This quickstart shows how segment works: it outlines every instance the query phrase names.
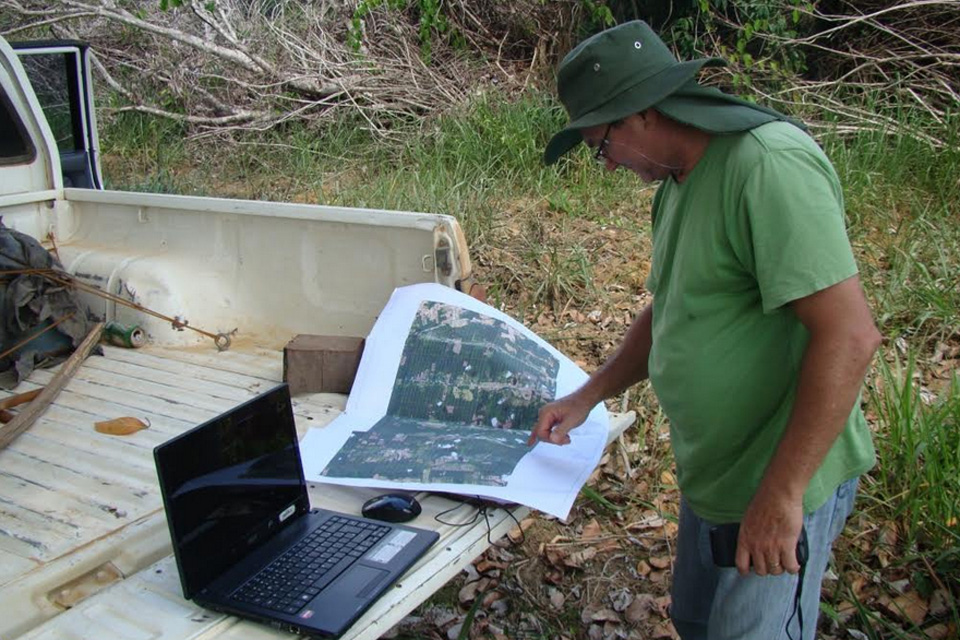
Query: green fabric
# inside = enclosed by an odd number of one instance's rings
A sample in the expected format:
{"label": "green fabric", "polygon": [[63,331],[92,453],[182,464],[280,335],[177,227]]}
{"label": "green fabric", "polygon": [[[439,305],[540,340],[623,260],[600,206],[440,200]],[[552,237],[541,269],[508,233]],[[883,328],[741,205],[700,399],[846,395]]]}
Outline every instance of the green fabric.
{"label": "green fabric", "polygon": [[[787,304],[853,276],[858,272],[845,231],[841,187],[831,164],[810,137],[791,124],[773,122],[744,133],[714,137],[704,155],[682,185],[667,179],[656,193],[653,214],[653,259],[647,286],[654,295],[653,346],[649,361],[650,377],[663,410],[669,418],[680,488],[696,514],[710,522],[738,521],[755,492],[791,415],[802,357],[810,336]],[[859,402],[803,497],[805,512],[816,510],[841,483],[871,468],[876,456]]]}
{"label": "green fabric", "polygon": [[690,80],[675,92],[655,105],[656,109],[672,119],[710,133],[724,134],[749,130],[766,123],[774,121],[782,121],[789,122],[800,128],[805,129],[803,124],[774,110],[722,92],[718,89],[699,85],[695,80]]}

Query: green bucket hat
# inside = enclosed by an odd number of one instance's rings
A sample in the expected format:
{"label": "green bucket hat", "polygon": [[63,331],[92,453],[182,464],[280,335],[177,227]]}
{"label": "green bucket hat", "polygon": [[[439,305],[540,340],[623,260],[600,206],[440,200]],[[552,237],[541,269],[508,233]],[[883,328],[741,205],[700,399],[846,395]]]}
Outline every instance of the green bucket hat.
{"label": "green bucket hat", "polygon": [[549,141],[544,154],[544,163],[552,164],[582,141],[581,128],[611,123],[654,106],[668,116],[678,121],[712,133],[727,133],[746,130],[773,120],[789,120],[780,113],[698,84],[694,78],[704,66],[726,65],[721,58],[706,58],[680,63],[646,22],[636,20],[608,29],[586,39],[566,55],[559,66],[557,85],[559,97],[569,116],[570,123]]}

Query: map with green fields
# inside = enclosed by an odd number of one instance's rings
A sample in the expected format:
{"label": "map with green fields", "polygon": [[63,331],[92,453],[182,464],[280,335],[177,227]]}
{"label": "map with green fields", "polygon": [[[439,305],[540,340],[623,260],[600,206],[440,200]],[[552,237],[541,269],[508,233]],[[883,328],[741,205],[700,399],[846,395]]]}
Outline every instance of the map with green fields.
{"label": "map with green fields", "polygon": [[406,340],[386,415],[367,432],[355,432],[320,474],[335,477],[373,478],[401,482],[422,482],[503,486],[521,458],[532,450],[525,443],[542,405],[554,399],[559,362],[547,349],[505,323],[455,305],[426,300],[420,305]]}

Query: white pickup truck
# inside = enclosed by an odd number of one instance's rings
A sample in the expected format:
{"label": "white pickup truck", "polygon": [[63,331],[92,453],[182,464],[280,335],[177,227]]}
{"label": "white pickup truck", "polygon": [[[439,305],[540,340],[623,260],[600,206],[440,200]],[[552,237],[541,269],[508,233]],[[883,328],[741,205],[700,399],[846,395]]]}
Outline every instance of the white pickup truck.
{"label": "white pickup truck", "polygon": [[[102,190],[87,50],[81,43],[53,42],[12,46],[0,37],[0,215],[6,226],[55,247],[64,268],[76,280],[220,337],[220,351],[208,335],[173,329],[170,322],[89,293],[79,296],[95,317],[142,327],[150,340],[139,350],[105,345],[102,356],[89,356],[40,419],[0,453],[0,639],[282,638],[288,633],[202,609],[182,597],[161,502],[152,455],[153,447],[274,385],[282,376],[282,346],[297,333],[365,336],[395,286],[434,281],[461,289],[472,280],[470,259],[462,231],[454,217],[441,215],[106,191]],[[489,522],[457,527],[439,524],[433,517],[454,504],[445,497],[422,494],[423,513],[410,524],[439,531],[441,540],[342,637],[370,639],[380,637],[515,525],[506,508],[492,509]],[[345,407],[346,395],[304,393],[293,398],[299,434],[327,423]],[[312,505],[355,513],[374,490],[316,485],[310,488]],[[93,423],[126,416],[149,420],[150,428],[125,437],[98,433]],[[38,368],[12,392],[28,391],[48,384],[55,371]],[[633,414],[611,414],[611,440],[633,421]],[[527,510],[516,506],[512,517],[522,518]]]}

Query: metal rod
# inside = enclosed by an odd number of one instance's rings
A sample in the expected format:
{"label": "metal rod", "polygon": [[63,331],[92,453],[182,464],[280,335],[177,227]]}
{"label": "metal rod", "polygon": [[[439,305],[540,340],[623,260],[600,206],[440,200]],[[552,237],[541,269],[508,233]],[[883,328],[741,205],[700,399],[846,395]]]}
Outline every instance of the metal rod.
{"label": "metal rod", "polygon": [[185,321],[165,315],[111,293],[82,282],[68,275],[59,273],[50,269],[23,269],[19,270],[0,271],[0,275],[23,275],[28,274],[39,275],[64,286],[72,286],[82,291],[90,293],[171,323],[174,329],[180,330],[187,328],[212,339],[219,350],[225,350],[230,347],[231,339],[229,333],[213,333],[191,326]]}

